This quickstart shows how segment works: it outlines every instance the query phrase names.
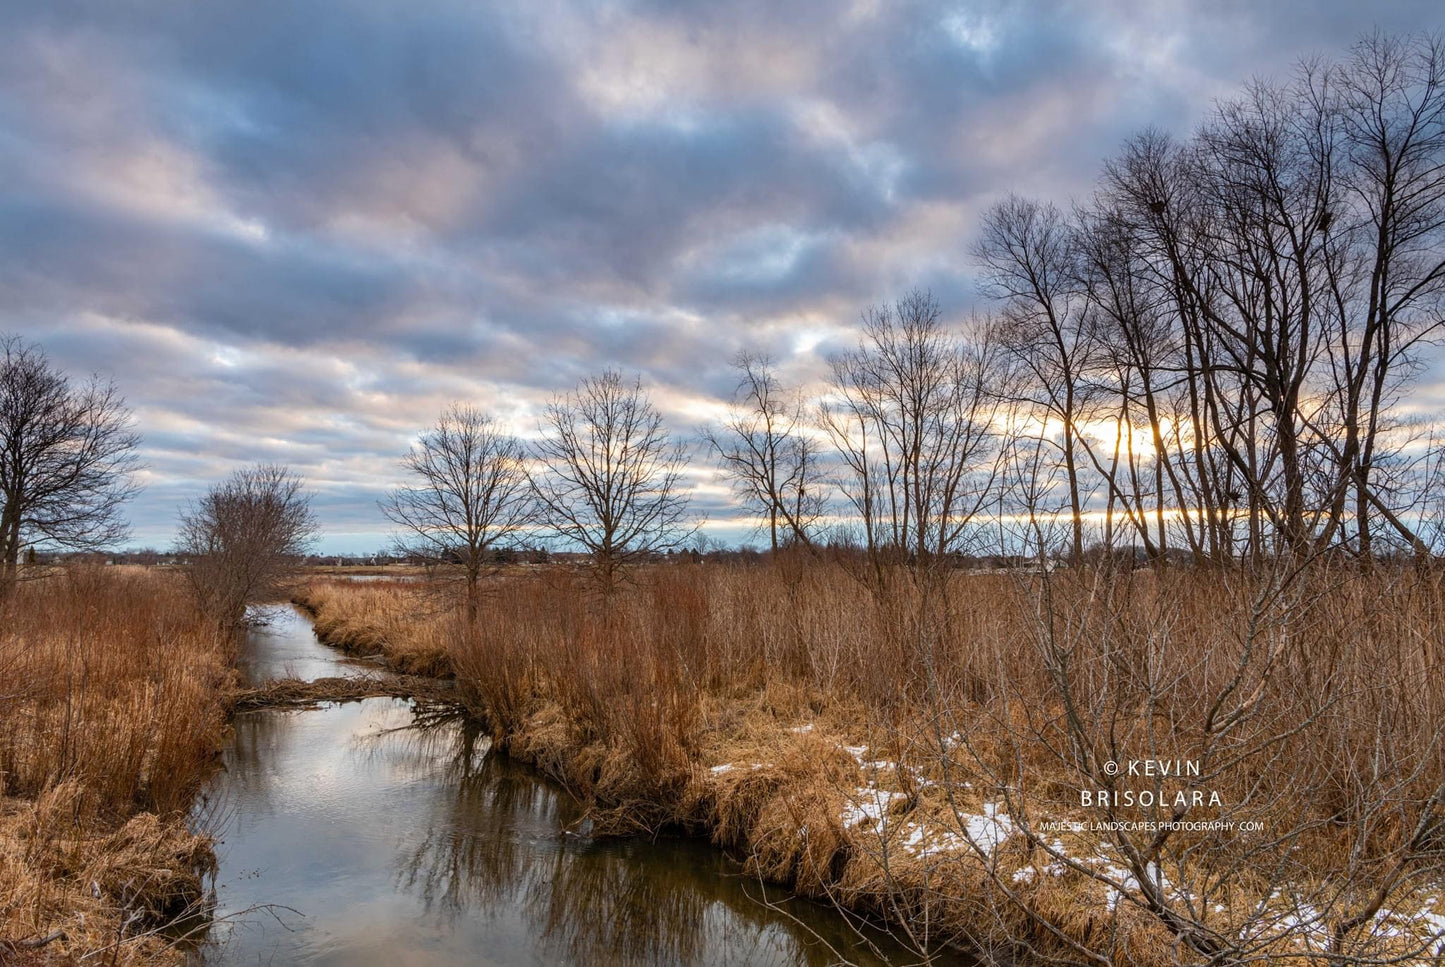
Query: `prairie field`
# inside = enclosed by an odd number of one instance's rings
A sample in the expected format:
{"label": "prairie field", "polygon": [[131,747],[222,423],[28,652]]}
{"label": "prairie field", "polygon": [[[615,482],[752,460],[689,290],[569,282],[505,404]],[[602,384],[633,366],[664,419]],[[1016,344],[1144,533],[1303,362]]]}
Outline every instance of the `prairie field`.
{"label": "prairie field", "polygon": [[[744,862],[747,872],[886,927],[922,958],[947,948],[1135,964],[1198,962],[1210,937],[1229,938],[1231,959],[1306,963],[1429,961],[1443,927],[1440,801],[1445,775],[1440,573],[1418,566],[1131,570],[1106,566],[993,573],[856,568],[849,560],[779,556],[759,564],[681,563],[640,567],[604,596],[580,567],[505,567],[485,579],[470,622],[459,582],[348,581],[313,575],[294,590],[322,640],[414,676],[449,677],[499,749],[555,779],[586,804],[594,834],[705,836]],[[176,576],[162,569],[74,567],[17,586],[0,625],[0,777],[0,938],[37,963],[101,954],[117,963],[174,963],[181,956],[158,928],[204,906],[212,848],[184,820],[220,749],[236,693],[233,638],[202,617]]]}
{"label": "prairie field", "polygon": [[1445,3],[1008,4],[377,4],[194,4],[179,18],[135,4],[0,3],[0,237],[15,240],[0,267],[0,965],[545,964],[1174,967],[1445,967]]}
{"label": "prairie field", "polygon": [[507,568],[487,580],[473,626],[428,585],[315,581],[298,594],[324,638],[388,658],[404,669],[449,670],[499,746],[555,778],[590,805],[598,829],[627,833],[682,831],[707,836],[746,861],[749,872],[881,921],[922,954],[945,945],[1143,964],[1201,961],[1200,948],[1229,944],[1236,959],[1311,962],[1429,958],[1442,925],[1440,801],[1445,678],[1438,673],[1445,594],[1438,571],[1412,567],[1345,568],[1321,562],[1290,570],[1073,568],[1041,573],[865,573],[841,562],[782,557],[764,565],[670,564],[640,568],[610,597],[594,594],[584,572],[559,568]]}
{"label": "prairie field", "polygon": [[0,877],[0,953],[55,964],[88,954],[114,964],[180,962],[182,956],[152,931],[204,905],[203,879],[213,861],[209,840],[188,830],[185,817],[221,746],[232,682],[230,640],[202,618],[174,576],[141,568],[72,567],[40,580],[22,582],[0,605]]}

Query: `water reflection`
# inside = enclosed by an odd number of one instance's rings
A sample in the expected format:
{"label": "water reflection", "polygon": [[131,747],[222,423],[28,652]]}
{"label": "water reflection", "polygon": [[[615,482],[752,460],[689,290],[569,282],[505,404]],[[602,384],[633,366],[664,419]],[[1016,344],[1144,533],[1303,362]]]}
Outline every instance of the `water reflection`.
{"label": "water reflection", "polygon": [[389,677],[391,673],[381,668],[375,659],[347,656],[343,652],[320,643],[314,632],[311,620],[289,603],[252,608],[248,616],[251,622],[237,664],[242,683],[247,686],[257,686],[276,679],[293,678],[307,681],[336,676]]}
{"label": "water reflection", "polygon": [[[197,815],[220,835],[216,922],[198,958],[212,964],[612,964],[822,965],[839,961],[828,945],[858,963],[879,963],[838,913],[804,902],[788,902],[786,915],[759,901],[764,891],[711,846],[688,840],[594,840],[572,832],[583,817],[572,798],[489,748],[487,739],[458,717],[417,712],[408,701],[380,698],[304,711],[262,710],[237,716],[225,766]],[[316,641],[305,618],[288,607],[248,638],[245,670],[250,682],[287,674],[311,678],[359,672]],[[909,963],[907,952],[882,944],[889,961]]]}
{"label": "water reflection", "polygon": [[321,644],[316,638],[310,621],[289,604],[253,609],[249,616],[253,623],[247,635],[247,640],[237,664],[243,683],[251,687],[276,678],[297,678],[308,681],[338,674],[338,652]]}
{"label": "water reflection", "polygon": [[[415,722],[409,703],[387,698],[303,712],[260,711],[241,715],[214,798],[228,821],[219,850],[218,923],[209,963],[412,964],[486,963],[825,964],[837,960],[808,927],[859,963],[871,961],[835,912],[797,902],[790,909],[805,927],[757,902],[758,885],[738,877],[716,851],[694,841],[596,841],[567,832],[581,817],[570,798],[489,749],[486,740],[459,720]],[[264,903],[284,904],[306,915],[281,914],[282,924],[258,915],[233,924],[224,918]]]}
{"label": "water reflection", "polygon": [[381,582],[404,583],[417,583],[425,579],[425,575],[413,574],[395,574],[379,573],[361,574],[339,573],[327,573],[320,576],[328,580],[333,580],[362,583]]}
{"label": "water reflection", "polygon": [[[515,910],[527,919],[538,951],[551,961],[653,963],[748,963],[827,964],[836,960],[825,945],[808,936],[809,927],[859,960],[865,953],[829,911],[799,903],[792,912],[807,925],[794,924],[758,901],[762,891],[757,884],[739,878],[728,860],[704,844],[681,840],[592,840],[566,832],[582,817],[574,802],[503,757],[477,752],[476,737],[463,727],[451,733],[455,795],[431,821],[429,834],[398,865],[398,887],[418,894],[429,913],[449,918],[480,910]],[[436,730],[415,741],[419,758],[442,757],[442,734]]]}

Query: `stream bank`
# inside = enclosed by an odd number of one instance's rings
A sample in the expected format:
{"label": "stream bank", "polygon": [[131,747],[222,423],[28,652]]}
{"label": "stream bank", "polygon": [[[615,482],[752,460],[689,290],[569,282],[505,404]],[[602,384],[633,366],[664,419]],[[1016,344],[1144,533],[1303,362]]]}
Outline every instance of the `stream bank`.
{"label": "stream bank", "polygon": [[[856,933],[840,913],[744,878],[720,850],[694,839],[590,838],[581,807],[564,790],[496,751],[470,720],[439,703],[378,696],[310,708],[259,707],[237,712],[222,771],[198,807],[197,820],[217,832],[216,920],[196,958],[207,964],[517,964],[560,963],[813,964],[907,962],[910,958],[880,933]],[[278,679],[356,679],[360,690],[405,687],[397,676],[343,656],[317,641],[304,614],[286,607],[248,636],[240,667],[244,683],[254,690]]]}

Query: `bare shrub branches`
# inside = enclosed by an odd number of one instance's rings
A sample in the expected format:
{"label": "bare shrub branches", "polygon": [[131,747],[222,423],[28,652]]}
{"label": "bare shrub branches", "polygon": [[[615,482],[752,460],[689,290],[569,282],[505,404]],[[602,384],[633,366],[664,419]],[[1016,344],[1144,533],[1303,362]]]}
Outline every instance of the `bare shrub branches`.
{"label": "bare shrub branches", "polygon": [[262,464],[238,470],[181,513],[177,551],[187,558],[186,574],[204,612],[223,625],[238,626],[244,621],[246,605],[280,593],[282,584],[316,536],[317,524],[301,479],[284,466]]}

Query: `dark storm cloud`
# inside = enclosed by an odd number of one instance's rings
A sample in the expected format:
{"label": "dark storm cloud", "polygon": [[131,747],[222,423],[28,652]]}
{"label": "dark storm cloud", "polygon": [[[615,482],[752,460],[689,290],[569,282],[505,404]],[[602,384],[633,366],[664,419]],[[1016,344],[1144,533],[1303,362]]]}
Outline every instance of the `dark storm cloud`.
{"label": "dark storm cloud", "polygon": [[[503,3],[283,0],[254,3],[12,3],[0,7],[0,326],[41,342],[67,367],[110,371],[135,407],[146,439],[149,490],[135,511],[142,539],[165,541],[176,502],[239,462],[267,458],[293,463],[317,484],[333,546],[364,547],[380,542],[374,503],[412,434],[452,398],[478,399],[531,434],[539,402],[606,365],[642,372],[674,425],[690,432],[733,387],[726,361],[742,347],[770,351],[792,379],[816,379],[828,353],[847,346],[860,307],[922,284],[960,316],[976,299],[967,255],[978,211],[1011,188],[1064,200],[1086,193],[1104,157],[1129,133],[1151,123],[1183,134],[1251,74],[1283,74],[1300,55],[1341,52],[1361,32],[1439,27],[1435,4],[1271,3]],[[725,493],[699,463],[698,499],[723,526],[731,514]]]}

